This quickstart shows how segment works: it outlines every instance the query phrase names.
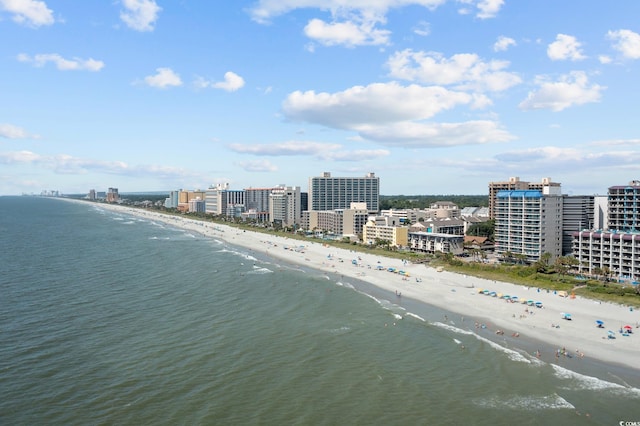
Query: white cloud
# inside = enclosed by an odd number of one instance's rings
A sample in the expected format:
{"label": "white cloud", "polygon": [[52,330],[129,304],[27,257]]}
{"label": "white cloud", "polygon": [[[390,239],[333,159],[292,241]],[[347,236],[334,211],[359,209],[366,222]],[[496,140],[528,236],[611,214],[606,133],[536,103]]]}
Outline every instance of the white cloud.
{"label": "white cloud", "polygon": [[246,84],[243,78],[233,72],[230,71],[225,73],[224,77],[224,81],[219,82],[209,81],[201,77],[197,78],[194,83],[196,87],[202,89],[209,88],[213,88],[225,90],[230,92],[235,91],[241,88]]}
{"label": "white cloud", "polygon": [[605,55],[600,55],[599,54],[598,59],[601,64],[608,64],[612,62],[612,60],[609,56]]}
{"label": "white cloud", "polygon": [[489,103],[488,99],[482,95],[473,95],[462,92],[450,91],[444,88],[435,86],[426,87],[417,85],[402,86],[397,83],[378,83],[367,86],[358,86],[336,93],[295,92],[290,94],[283,104],[284,115],[290,119],[319,124],[328,127],[356,131],[362,138],[386,145],[419,148],[499,142],[515,139],[512,135],[491,121],[471,121],[463,123],[425,123],[424,121],[443,111],[462,105],[473,107]]}
{"label": "white cloud", "polygon": [[505,142],[516,139],[509,132],[499,127],[496,122],[480,120],[457,123],[426,123],[405,121],[386,126],[378,126],[374,124],[360,128],[360,134],[367,138],[388,146],[400,146],[410,148],[421,148],[440,147]]}
{"label": "white cloud", "polygon": [[428,84],[455,85],[460,89],[471,89],[479,91],[502,91],[520,83],[521,79],[517,74],[503,71],[509,66],[509,62],[494,60],[487,62],[482,61],[476,54],[456,54],[447,59],[440,54],[433,52],[416,52],[409,49],[395,53],[389,58],[387,65],[390,69],[390,76],[410,81],[417,81]]}
{"label": "white cloud", "polygon": [[552,169],[561,170],[565,173],[572,171],[584,174],[584,170],[605,169],[610,168],[618,170],[622,168],[631,168],[640,171],[640,151],[619,151],[593,152],[581,148],[546,146],[507,152],[499,154],[493,157],[506,168],[516,168],[520,170],[548,170]]}
{"label": "white cloud", "polygon": [[[341,45],[348,47],[353,47],[363,45],[389,45],[391,32],[377,27],[386,23],[386,13],[393,8],[399,8],[412,5],[421,6],[432,9],[444,3],[448,0],[302,0],[259,0],[254,7],[249,10],[253,20],[262,23],[267,23],[273,18],[301,8],[315,9],[330,13],[332,19],[326,20],[316,18],[310,19],[304,29],[305,35],[320,44],[327,46]],[[307,46],[306,50],[313,51],[314,46]],[[424,34],[425,28],[418,30]]]}
{"label": "white cloud", "polygon": [[278,171],[278,167],[267,160],[263,159],[262,160],[258,160],[242,162],[236,163],[239,167],[246,171],[253,172],[274,172]]}
{"label": "white cloud", "polygon": [[[253,20],[262,23],[267,23],[273,18],[290,12],[297,9],[306,8],[312,8],[331,12],[334,16],[345,13],[356,12],[364,16],[374,14],[382,17],[388,10],[412,5],[421,6],[432,9],[447,2],[447,0],[258,0],[254,7],[250,8],[249,12]],[[491,3],[491,1],[483,0],[479,1],[483,3]]]}
{"label": "white cloud", "polygon": [[413,30],[414,33],[421,36],[426,36],[430,35],[431,31],[430,25],[428,22],[424,21],[420,21],[416,27]]}
{"label": "white cloud", "polygon": [[57,69],[64,71],[75,70],[85,70],[94,72],[99,71],[105,66],[104,62],[92,58],[86,59],[82,59],[75,57],[71,59],[64,59],[61,55],[53,53],[54,54],[37,54],[32,57],[23,53],[17,56],[18,61],[32,63],[37,67],[42,67],[49,62],[54,63]]}
{"label": "white cloud", "polygon": [[283,110],[286,116],[293,120],[315,123],[334,128],[347,129],[356,129],[360,126],[372,123],[385,124],[409,120],[421,120],[433,117],[437,113],[462,105],[476,106],[490,102],[483,95],[475,96],[463,92],[451,91],[441,87],[427,87],[416,85],[403,86],[394,82],[389,83],[376,83],[365,86],[356,86],[341,92],[332,93],[309,91],[305,92],[297,91],[288,95],[283,104]]}
{"label": "white cloud", "polygon": [[143,81],[149,86],[163,89],[172,86],[180,86],[183,84],[178,74],[169,68],[156,68],[157,73],[154,75],[146,76]]}
{"label": "white cloud", "polygon": [[475,6],[478,10],[475,17],[482,19],[486,19],[495,17],[500,10],[503,4],[504,4],[504,0],[455,0],[459,3],[465,5],[465,6],[459,8],[458,12],[463,15],[468,15],[473,13],[472,7]]}
{"label": "white cloud", "polygon": [[223,82],[218,82],[213,84],[213,87],[221,89],[228,91],[235,91],[243,87],[245,83],[243,78],[238,75],[230,71],[225,73]]}
{"label": "white cloud", "polygon": [[575,61],[587,58],[583,54],[581,48],[581,43],[573,36],[562,34],[558,34],[555,41],[548,45],[547,52],[548,57],[553,60],[570,60]]}
{"label": "white cloud", "polygon": [[[364,45],[386,45],[390,43],[391,32],[376,26],[386,23],[386,15],[389,10],[409,6],[421,6],[431,10],[447,2],[447,0],[258,0],[253,8],[248,9],[252,19],[260,23],[267,23],[273,18],[301,8],[314,9],[330,13],[331,17],[329,21],[316,18],[311,19],[305,27],[305,35],[315,41],[323,45],[330,46],[341,45],[349,47]],[[476,16],[481,19],[494,17],[503,5],[504,0],[457,0],[458,2],[475,6],[478,11]],[[428,25],[423,21],[414,32],[420,35],[428,35],[430,31]],[[307,50],[313,52],[314,46],[307,46]]]}
{"label": "white cloud", "polygon": [[32,0],[0,0],[0,7],[1,9],[13,14],[12,20],[20,24],[24,24],[28,26],[37,27],[45,25],[50,25],[54,23],[53,11],[49,9],[44,1]]}
{"label": "white cloud", "polygon": [[133,166],[121,161],[112,161],[98,160],[75,157],[66,154],[50,155],[43,155],[24,150],[26,151],[0,152],[0,164],[14,165],[27,164],[41,166],[46,169],[52,170],[58,174],[86,174],[90,172],[95,172],[115,175],[155,177],[166,178],[173,178],[191,176],[192,172],[182,169],[168,166],[154,165],[145,165]]}
{"label": "white cloud", "polygon": [[587,75],[581,71],[574,71],[569,74],[564,75],[557,81],[549,81],[546,77],[538,76],[536,81],[539,87],[538,90],[529,92],[527,99],[520,103],[519,107],[524,110],[539,109],[549,109],[557,112],[572,106],[600,101],[601,93],[606,87],[595,84],[589,84]]}
{"label": "white cloud", "polygon": [[364,160],[379,159],[377,158],[385,157],[390,155],[390,151],[383,149],[377,149],[373,150],[351,150],[331,151],[322,153],[319,158],[326,161],[331,161],[354,162],[358,163]]}
{"label": "white cloud", "polygon": [[[387,30],[376,28],[379,24],[386,24],[386,15],[389,10],[409,6],[421,6],[431,10],[447,2],[447,0],[258,0],[249,12],[253,20],[260,23],[267,23],[273,18],[290,12],[297,9],[317,9],[324,12],[329,12],[331,16],[331,21],[314,18],[309,21],[305,28],[305,34],[310,38],[321,44],[328,46],[341,45],[349,47],[364,45],[384,45],[389,44],[391,32]],[[475,6],[478,11],[476,16],[481,19],[494,17],[503,5],[504,0],[457,0],[458,2]],[[421,22],[415,33],[421,35],[429,35],[430,29]],[[307,46],[307,50],[313,51],[313,46]]]}
{"label": "white cloud", "polygon": [[604,146],[608,147],[613,146],[633,146],[640,145],[640,139],[614,139],[610,140],[601,140],[592,142],[587,145],[594,146]]}
{"label": "white cloud", "polygon": [[122,0],[122,4],[125,10],[121,11],[120,16],[121,20],[130,28],[140,32],[153,31],[155,23],[162,8],[158,6],[154,0]]}
{"label": "white cloud", "polygon": [[364,45],[383,45],[389,43],[390,31],[374,28],[378,21],[351,21],[327,23],[319,19],[313,19],[305,26],[304,31],[306,36],[325,46],[342,45],[349,47]]}
{"label": "white cloud", "polygon": [[493,46],[493,50],[497,52],[500,51],[506,51],[511,46],[515,46],[517,45],[516,41],[512,38],[501,35],[494,44]]}
{"label": "white cloud", "polygon": [[634,32],[630,30],[623,29],[615,31],[609,31],[606,37],[614,42],[613,47],[620,52],[625,58],[634,59],[640,59],[640,34]]}
{"label": "white cloud", "polygon": [[309,141],[289,141],[281,143],[248,145],[244,144],[232,144],[228,147],[235,152],[245,154],[276,156],[316,156],[325,151],[332,151],[342,149],[341,144],[332,144]]}
{"label": "white cloud", "polygon": [[0,138],[15,139],[37,139],[40,137],[37,135],[32,135],[23,129],[19,127],[6,123],[0,123]]}
{"label": "white cloud", "polygon": [[494,18],[500,10],[503,4],[504,4],[504,0],[479,0],[477,3],[477,7],[479,11],[476,16],[481,19]]}
{"label": "white cloud", "polygon": [[282,143],[250,145],[236,144],[232,144],[228,147],[233,151],[238,153],[268,156],[310,156],[321,160],[338,161],[360,161],[369,159],[373,159],[390,155],[389,151],[383,149],[369,150],[345,150],[342,145],[338,144],[316,142],[310,141],[288,141]]}
{"label": "white cloud", "polygon": [[35,163],[41,161],[43,157],[35,153],[26,150],[24,151],[4,152],[0,153],[0,164],[28,164]]}

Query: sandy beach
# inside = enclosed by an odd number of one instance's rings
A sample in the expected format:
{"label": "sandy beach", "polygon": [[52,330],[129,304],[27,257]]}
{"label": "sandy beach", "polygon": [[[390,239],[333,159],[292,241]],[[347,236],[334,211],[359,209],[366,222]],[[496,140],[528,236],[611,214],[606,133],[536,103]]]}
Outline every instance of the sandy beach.
{"label": "sandy beach", "polygon": [[[100,204],[101,208],[119,211],[157,222],[161,222],[225,241],[231,244],[277,259],[367,282],[380,288],[457,314],[465,318],[465,328],[485,328],[513,339],[526,338],[542,342],[567,352],[558,356],[584,357],[638,369],[636,359],[640,351],[640,311],[624,306],[576,297],[563,297],[545,290],[478,278],[439,270],[424,264],[413,264],[394,259],[341,249],[310,241],[306,242],[268,234],[241,230],[228,226],[145,210],[114,205]],[[496,296],[499,294],[519,297],[517,303]],[[522,299],[542,303],[542,308],[521,303]],[[481,289],[497,293],[495,297],[483,294]],[[621,333],[625,326],[630,326],[632,334]],[[562,319],[565,313],[570,314],[571,319]],[[597,321],[602,321],[603,328],[597,327]],[[608,338],[610,330],[615,338]],[[391,267],[397,272],[389,272]]]}

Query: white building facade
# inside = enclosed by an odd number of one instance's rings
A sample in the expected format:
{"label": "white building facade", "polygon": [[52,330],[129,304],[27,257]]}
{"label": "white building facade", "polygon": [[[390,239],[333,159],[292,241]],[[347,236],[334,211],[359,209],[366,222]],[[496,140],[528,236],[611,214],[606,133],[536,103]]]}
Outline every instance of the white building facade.
{"label": "white building facade", "polygon": [[377,212],[379,209],[379,204],[380,184],[379,179],[374,173],[370,173],[363,177],[332,177],[330,173],[326,172],[320,177],[311,177],[309,180],[309,210],[326,211],[340,209],[348,209],[353,202],[365,202],[369,212]]}
{"label": "white building facade", "polygon": [[[562,255],[562,216],[563,202],[559,186],[556,190],[550,191],[546,194],[538,190],[525,190],[501,191],[496,194],[495,216],[495,253],[502,255],[508,252],[515,255],[520,254],[525,256],[528,262],[536,262],[546,252],[550,253],[553,259]],[[557,187],[547,187],[551,189]]]}

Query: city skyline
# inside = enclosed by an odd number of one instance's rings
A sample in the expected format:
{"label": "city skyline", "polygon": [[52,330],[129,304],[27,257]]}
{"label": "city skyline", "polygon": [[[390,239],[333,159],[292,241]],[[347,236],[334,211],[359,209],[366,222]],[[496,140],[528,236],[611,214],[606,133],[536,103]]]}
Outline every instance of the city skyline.
{"label": "city skyline", "polygon": [[334,176],[361,177],[371,172],[380,178],[380,195],[485,194],[489,183],[516,176],[535,183],[548,176],[568,194],[605,194],[608,188],[640,178],[640,139],[633,114],[640,55],[640,2],[623,0],[600,7],[595,1],[433,0],[259,0],[228,2],[173,2],[138,0],[75,4],[51,0],[0,0],[0,30],[9,43],[0,44],[2,109],[0,115],[0,195],[38,193],[46,188],[68,194],[115,186],[124,192],[165,191],[181,188],[200,189],[227,181],[233,189],[284,185],[305,187],[308,179],[330,171]]}

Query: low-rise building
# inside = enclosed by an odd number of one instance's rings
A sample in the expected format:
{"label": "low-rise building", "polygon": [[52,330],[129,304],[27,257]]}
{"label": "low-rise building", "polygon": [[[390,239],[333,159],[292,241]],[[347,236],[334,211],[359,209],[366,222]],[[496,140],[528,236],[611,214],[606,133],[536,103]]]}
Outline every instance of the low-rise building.
{"label": "low-rise building", "polygon": [[596,231],[580,231],[573,233],[573,255],[579,262],[578,269],[579,273],[594,276],[608,275],[622,281],[628,281],[636,283],[640,280],[640,233]]}
{"label": "low-rise building", "polygon": [[441,233],[425,232],[411,232],[408,234],[409,240],[409,247],[411,251],[421,252],[431,254],[439,252],[446,253],[451,253],[455,255],[462,254],[464,247],[464,235],[454,235]]}
{"label": "low-rise building", "polygon": [[371,216],[363,228],[363,243],[371,245],[375,244],[380,240],[388,242],[390,246],[399,247],[407,247],[409,242],[408,239],[408,227],[399,225],[389,225],[384,222],[377,224],[374,217]]}
{"label": "low-rise building", "polygon": [[369,215],[366,203],[351,203],[350,209],[340,209],[325,211],[306,211],[302,212],[302,228],[310,231],[319,232],[323,234],[338,236],[343,237],[347,236],[358,241],[363,232],[363,228],[369,217]]}

